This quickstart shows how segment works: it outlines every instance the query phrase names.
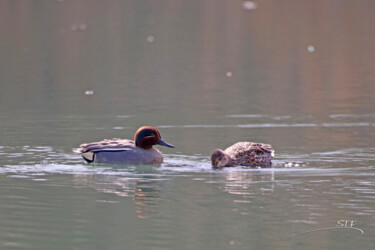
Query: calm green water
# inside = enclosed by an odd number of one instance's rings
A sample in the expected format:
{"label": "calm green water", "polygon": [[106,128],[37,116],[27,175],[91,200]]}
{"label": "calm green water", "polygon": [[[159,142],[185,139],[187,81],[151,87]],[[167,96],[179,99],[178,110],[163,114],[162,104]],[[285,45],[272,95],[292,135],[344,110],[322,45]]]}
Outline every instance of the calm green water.
{"label": "calm green water", "polygon": [[[375,228],[375,69],[375,5],[373,1],[259,1],[256,10],[247,10],[241,1],[105,1],[98,0],[62,1],[27,1],[1,0],[0,8],[0,249],[373,249]],[[176,149],[160,148],[166,157],[162,166],[130,166],[88,165],[70,150],[82,143],[113,137],[132,138],[138,126],[151,125],[159,128],[164,139],[175,145]],[[242,140],[271,143],[277,151],[273,169],[228,169],[217,171],[211,169],[209,157],[213,149],[225,147]]]}

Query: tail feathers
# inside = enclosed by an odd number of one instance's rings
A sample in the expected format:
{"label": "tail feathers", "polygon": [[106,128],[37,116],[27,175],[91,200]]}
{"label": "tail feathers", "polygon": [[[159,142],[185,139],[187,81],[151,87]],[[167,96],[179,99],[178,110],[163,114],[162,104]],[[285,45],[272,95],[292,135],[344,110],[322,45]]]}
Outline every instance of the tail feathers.
{"label": "tail feathers", "polygon": [[71,150],[75,153],[81,154],[81,155],[86,162],[91,163],[95,160],[95,152],[87,151],[89,152],[84,152],[83,154],[82,149],[83,148],[74,148]]}
{"label": "tail feathers", "polygon": [[81,154],[83,158],[86,162],[91,163],[95,160],[95,153],[93,152],[89,152],[91,151],[84,153]]}

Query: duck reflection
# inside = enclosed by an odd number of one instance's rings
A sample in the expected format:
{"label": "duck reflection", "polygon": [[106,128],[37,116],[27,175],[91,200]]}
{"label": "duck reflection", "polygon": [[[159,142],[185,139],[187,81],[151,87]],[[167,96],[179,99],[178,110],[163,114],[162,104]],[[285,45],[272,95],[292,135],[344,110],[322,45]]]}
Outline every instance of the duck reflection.
{"label": "duck reflection", "polygon": [[221,187],[225,192],[241,196],[246,200],[251,198],[256,197],[274,192],[275,186],[274,188],[275,172],[271,169],[264,170],[244,169],[236,169],[238,168],[225,171],[225,179],[224,183]]}
{"label": "duck reflection", "polygon": [[[77,175],[75,179],[77,185],[93,188],[100,193],[113,194],[119,197],[128,197],[132,198],[136,214],[139,219],[146,219],[155,212],[155,206],[160,202],[160,193],[162,182],[160,174],[141,171],[133,172],[128,169],[120,169],[122,170],[127,170],[130,172],[118,172],[117,174],[113,172],[91,175]],[[121,201],[115,197],[109,198],[106,195],[105,199],[100,198],[96,200],[97,202],[110,203],[118,203]],[[117,173],[119,169],[115,169]]]}
{"label": "duck reflection", "polygon": [[160,195],[160,182],[153,183],[153,186],[149,186],[149,183],[145,185],[140,182],[137,182],[138,185],[135,186],[135,192],[133,198],[134,203],[138,219],[147,219],[149,215],[155,213],[155,207],[160,201],[161,200]]}

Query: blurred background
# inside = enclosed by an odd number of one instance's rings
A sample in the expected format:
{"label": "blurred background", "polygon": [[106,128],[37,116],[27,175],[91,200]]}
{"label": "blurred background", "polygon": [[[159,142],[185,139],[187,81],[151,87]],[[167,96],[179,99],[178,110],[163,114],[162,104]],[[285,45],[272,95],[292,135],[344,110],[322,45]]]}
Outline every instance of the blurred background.
{"label": "blurred background", "polygon": [[[286,116],[314,116],[313,121],[324,119],[331,114],[370,114],[375,109],[374,94],[374,62],[375,18],[372,14],[375,7],[372,1],[197,1],[95,1],[44,1],[2,1],[0,11],[1,50],[0,69],[0,106],[2,117],[2,140],[14,145],[35,144],[72,147],[84,140],[93,140],[105,137],[132,137],[137,127],[144,124],[158,126],[214,125],[248,123],[255,120],[227,116],[249,114],[261,115],[255,122],[263,121],[265,115]],[[234,142],[244,135],[243,131],[233,136],[231,129],[221,130],[220,135],[206,131],[206,136],[198,129],[167,129],[162,129],[165,139],[176,138],[174,143],[189,153],[209,153],[214,145],[227,147],[226,139],[218,137],[228,135]],[[258,137],[249,130],[245,138]],[[260,139],[272,141],[265,133]],[[105,131],[94,130],[100,127]]]}
{"label": "blurred background", "polygon": [[[33,0],[0,0],[0,177],[3,194],[0,203],[0,245],[7,249],[52,249],[67,249],[117,249],[121,246],[144,249],[242,249],[254,244],[256,249],[302,247],[325,248],[329,245],[342,249],[341,241],[351,239],[353,233],[343,234],[327,232],[309,236],[297,244],[283,239],[298,232],[335,225],[337,220],[350,218],[367,224],[367,237],[360,241],[344,241],[348,249],[360,246],[364,249],[374,244],[369,232],[373,225],[374,205],[373,156],[375,152],[375,69],[375,2],[370,0],[287,0],[232,1],[220,0]],[[161,167],[115,168],[109,166],[91,167],[70,151],[82,143],[115,137],[133,138],[134,132],[142,125],[157,126],[164,140],[175,145],[175,149],[161,148],[166,162]],[[234,171],[216,173],[211,170],[209,156],[214,148],[225,148],[238,141],[253,141],[269,143],[276,149],[275,170],[268,172]],[[46,206],[54,219],[46,219],[38,209]],[[283,172],[285,166],[293,166],[291,172]],[[81,212],[93,208],[89,215]],[[52,226],[61,223],[57,229]]]}

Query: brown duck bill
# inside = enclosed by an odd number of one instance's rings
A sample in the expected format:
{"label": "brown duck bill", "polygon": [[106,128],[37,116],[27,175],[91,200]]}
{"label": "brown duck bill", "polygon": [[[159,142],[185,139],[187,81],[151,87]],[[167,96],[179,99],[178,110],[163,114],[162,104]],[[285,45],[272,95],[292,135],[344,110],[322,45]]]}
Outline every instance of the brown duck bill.
{"label": "brown duck bill", "polygon": [[160,139],[158,143],[157,144],[162,146],[171,147],[169,148],[174,148],[176,147]]}

